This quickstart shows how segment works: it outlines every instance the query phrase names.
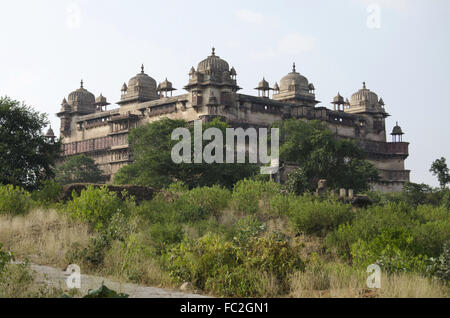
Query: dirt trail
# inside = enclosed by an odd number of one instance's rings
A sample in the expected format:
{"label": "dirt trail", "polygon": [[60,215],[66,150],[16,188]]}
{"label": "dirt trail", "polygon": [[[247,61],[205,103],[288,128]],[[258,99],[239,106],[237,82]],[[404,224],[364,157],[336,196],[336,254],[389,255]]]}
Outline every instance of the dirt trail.
{"label": "dirt trail", "polygon": [[[150,287],[142,286],[134,284],[116,282],[105,278],[89,275],[81,274],[81,287],[80,291],[81,295],[86,295],[89,289],[96,289],[100,287],[103,281],[107,287],[120,293],[125,293],[131,296],[129,298],[208,298],[205,296],[186,293],[172,290]],[[67,290],[66,280],[68,276],[63,271],[51,267],[36,265],[31,265],[31,269],[37,273],[39,280],[45,282],[51,286],[63,288],[63,290]]]}

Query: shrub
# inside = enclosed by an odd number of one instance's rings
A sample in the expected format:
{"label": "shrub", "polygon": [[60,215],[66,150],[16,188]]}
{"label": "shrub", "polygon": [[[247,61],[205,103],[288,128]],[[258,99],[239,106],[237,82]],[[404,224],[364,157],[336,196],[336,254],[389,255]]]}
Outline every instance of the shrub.
{"label": "shrub", "polygon": [[352,252],[353,262],[356,266],[364,268],[372,264],[377,264],[385,271],[389,273],[412,272],[423,272],[425,268],[425,258],[420,255],[417,256],[410,250],[414,239],[403,230],[399,231],[386,231],[368,242],[359,240],[354,244],[352,246]]}
{"label": "shrub", "polygon": [[166,249],[174,244],[180,243],[183,239],[183,230],[180,224],[165,222],[167,223],[156,223],[151,225],[149,230],[152,241],[152,245],[155,249],[157,255],[161,255]]}
{"label": "shrub", "polygon": [[443,253],[437,258],[429,258],[429,264],[426,270],[429,275],[437,278],[443,281],[443,282],[450,283],[450,244],[445,244],[443,249]]}
{"label": "shrub", "polygon": [[58,183],[52,180],[47,180],[41,183],[40,189],[33,191],[31,195],[34,201],[36,201],[42,205],[46,205],[57,202],[61,194],[62,190],[62,186]]}
{"label": "shrub", "polygon": [[0,185],[0,215],[2,214],[14,216],[15,215],[22,215],[28,213],[32,206],[32,202],[31,195],[25,190],[19,187],[16,187],[12,185]]}
{"label": "shrub", "polygon": [[271,181],[267,182],[252,180],[242,180],[237,183],[234,187],[232,197],[234,208],[239,211],[244,213],[253,214],[257,212],[261,206],[262,211],[266,212],[270,210],[270,201],[273,196],[280,192],[280,185],[276,183]]}
{"label": "shrub", "polygon": [[202,208],[210,215],[219,216],[220,212],[226,208],[227,208],[231,195],[230,191],[219,186],[216,185],[211,187],[206,187],[196,188],[190,191],[185,194],[189,203],[198,206]]}
{"label": "shrub", "polygon": [[83,264],[89,267],[93,267],[94,268],[100,266],[103,262],[106,255],[111,246],[112,241],[110,237],[105,234],[98,235],[100,236],[90,238],[89,242],[87,247],[83,248],[79,245],[75,245],[70,248],[65,257],[68,263],[72,264],[77,263]]}
{"label": "shrub", "polygon": [[[186,239],[178,246],[171,249],[168,255],[170,259],[169,266],[170,275],[176,283],[190,282],[195,287],[222,296],[247,297],[260,296],[266,296],[271,293],[269,286],[271,284],[282,290],[286,291],[288,286],[287,276],[294,271],[303,269],[304,265],[298,254],[297,249],[290,246],[286,241],[282,242],[271,238],[253,238],[244,246],[239,246],[225,240],[218,235],[210,233],[196,241]],[[265,290],[265,295],[261,293]]]}
{"label": "shrub", "polygon": [[287,191],[292,194],[301,195],[310,190],[310,186],[307,175],[306,174],[303,168],[299,168],[289,175],[285,186]]}
{"label": "shrub", "polygon": [[236,233],[233,238],[234,242],[237,246],[241,246],[243,247],[247,246],[250,242],[251,238],[258,237],[262,233],[266,231],[266,225],[258,221],[258,219],[253,216],[250,216],[245,218],[238,221],[236,225]]}
{"label": "shrub", "polygon": [[294,230],[303,233],[323,236],[336,229],[342,224],[353,221],[354,213],[350,205],[339,203],[341,202],[328,200],[322,201],[308,195],[296,198],[294,205],[292,203],[289,213],[290,222]]}
{"label": "shrub", "polygon": [[0,242],[0,276],[4,270],[5,270],[7,265],[14,259],[13,254],[6,252],[2,250],[3,246]]}
{"label": "shrub", "polygon": [[93,229],[100,230],[105,229],[108,225],[113,215],[117,213],[120,213],[124,215],[128,215],[130,209],[134,206],[134,202],[130,200],[122,201],[114,192],[109,192],[106,186],[100,188],[96,188],[89,186],[84,190],[83,190],[79,196],[75,193],[73,193],[73,200],[67,203],[64,209],[71,217],[88,223]]}
{"label": "shrub", "polygon": [[365,242],[369,242],[380,235],[384,232],[391,232],[405,230],[413,238],[413,243],[409,245],[408,249],[416,255],[425,255],[429,257],[437,257],[442,251],[442,245],[450,239],[450,211],[442,207],[434,207],[429,205],[414,207],[403,202],[401,203],[388,203],[383,206],[373,206],[364,210],[358,210],[357,216],[352,223],[342,225],[336,230],[327,236],[326,245],[337,250],[338,254],[349,258],[351,255],[350,251],[351,245],[360,240]]}

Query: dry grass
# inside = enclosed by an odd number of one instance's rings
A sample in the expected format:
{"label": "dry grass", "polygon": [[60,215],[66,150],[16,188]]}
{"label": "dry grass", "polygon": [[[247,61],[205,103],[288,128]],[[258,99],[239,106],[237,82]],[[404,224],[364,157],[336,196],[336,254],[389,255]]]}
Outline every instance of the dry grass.
{"label": "dry grass", "polygon": [[399,275],[394,275],[386,277],[382,277],[382,284],[379,292],[379,296],[385,298],[445,298],[449,297],[449,289],[438,282],[415,274],[401,274]]}
{"label": "dry grass", "polygon": [[34,263],[62,268],[66,266],[65,261],[65,255],[72,245],[76,243],[82,246],[86,246],[88,242],[90,235],[87,225],[72,222],[65,217],[54,210],[37,209],[26,215],[13,217],[5,216],[0,216],[0,240],[3,244],[5,249],[14,252],[16,258],[21,259],[27,258]]}
{"label": "dry grass", "polygon": [[304,272],[298,272],[291,276],[291,297],[300,298],[445,298],[449,297],[449,289],[437,281],[434,281],[416,274],[386,275],[382,276],[382,282],[381,289],[377,290],[371,290],[366,287],[367,274],[361,271],[357,271],[348,266],[336,264],[328,264],[321,268],[308,269]]}

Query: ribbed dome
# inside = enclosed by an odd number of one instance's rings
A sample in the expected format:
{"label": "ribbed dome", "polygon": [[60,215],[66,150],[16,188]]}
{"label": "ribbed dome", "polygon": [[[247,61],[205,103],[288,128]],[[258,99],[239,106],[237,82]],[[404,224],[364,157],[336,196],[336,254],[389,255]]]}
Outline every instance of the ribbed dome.
{"label": "ribbed dome", "polygon": [[197,71],[201,73],[211,72],[220,73],[231,70],[230,69],[229,64],[218,56],[215,55],[215,50],[213,47],[212,53],[213,54],[206,59],[200,62],[198,65]]}
{"label": "ribbed dome", "polygon": [[293,70],[293,71],[281,79],[280,84],[280,90],[281,92],[288,91],[300,91],[309,92],[309,84],[308,79],[300,74],[301,73],[296,72],[295,64],[294,63]]}
{"label": "ribbed dome", "polygon": [[[150,100],[157,99],[157,84],[156,80],[145,74],[143,64],[141,68],[141,72],[129,80],[128,86],[126,92],[128,93],[124,95],[123,94],[122,99],[130,99],[137,98],[146,100]],[[125,86],[121,89],[124,91]]]}
{"label": "ribbed dome", "polygon": [[74,103],[78,103],[80,105],[91,105],[95,103],[95,96],[87,90],[83,88],[83,80],[81,83],[81,87],[75,91],[69,94],[68,98],[68,102],[70,105],[74,105]]}
{"label": "ribbed dome", "polygon": [[142,72],[138,74],[134,77],[129,80],[128,86],[128,90],[130,90],[134,88],[135,87],[140,87],[143,89],[148,89],[154,91],[156,91],[157,85],[157,81],[152,78],[146,74],[142,71]]}
{"label": "ribbed dome", "polygon": [[351,106],[360,106],[361,102],[366,102],[370,105],[374,105],[373,106],[377,105],[379,101],[378,98],[377,94],[373,92],[366,88],[366,84],[364,82],[363,84],[363,88],[351,96]]}

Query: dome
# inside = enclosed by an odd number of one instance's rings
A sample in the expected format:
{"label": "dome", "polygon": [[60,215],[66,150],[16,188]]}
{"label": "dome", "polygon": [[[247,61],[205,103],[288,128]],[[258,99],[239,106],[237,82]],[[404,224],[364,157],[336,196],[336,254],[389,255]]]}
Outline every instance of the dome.
{"label": "dome", "polygon": [[263,90],[269,90],[270,88],[269,84],[265,79],[264,77],[263,80],[260,82],[259,83],[257,88],[254,89]]}
{"label": "dome", "polygon": [[45,133],[45,137],[50,138],[54,138],[55,136],[54,132],[51,127],[52,126],[50,126],[46,134]]}
{"label": "dome", "polygon": [[300,91],[309,92],[309,83],[308,79],[297,72],[296,71],[295,63],[294,62],[293,71],[281,79],[280,85],[280,89],[282,92],[285,91]]}
{"label": "dome", "polygon": [[70,105],[74,105],[76,103],[80,105],[91,105],[95,103],[95,96],[83,87],[83,81],[81,81],[81,85],[80,88],[73,92],[69,94],[68,98],[68,102]]}
{"label": "dome", "polygon": [[211,72],[220,73],[231,70],[230,69],[229,64],[218,56],[215,55],[215,50],[213,47],[212,51],[212,55],[210,56],[206,59],[200,62],[198,65],[197,71],[202,73]]}
{"label": "dome", "polygon": [[404,134],[401,127],[399,125],[397,121],[395,128],[394,126],[392,133],[390,134],[393,135],[404,135]]}
{"label": "dome", "polygon": [[363,88],[351,96],[351,106],[359,107],[361,104],[361,102],[367,102],[369,105],[376,106],[379,102],[377,94],[373,92],[366,88],[366,84],[364,81],[363,86]]}
{"label": "dome", "polygon": [[158,85],[160,91],[161,90],[172,90],[173,88],[173,86],[171,82],[167,80],[167,79],[166,77],[165,81],[164,81]]}
{"label": "dome", "polygon": [[338,94],[335,98],[334,96],[333,103],[334,104],[344,104],[344,99],[340,94],[339,92]]}
{"label": "dome", "polygon": [[96,104],[107,104],[107,100],[106,97],[104,97],[101,93],[100,96],[96,98]]}
{"label": "dome", "polygon": [[141,73],[138,74],[134,77],[129,80],[128,86],[128,90],[130,90],[134,87],[140,87],[144,89],[148,89],[156,91],[157,84],[155,80],[146,74],[144,72],[144,67],[142,64],[141,69]]}
{"label": "dome", "polygon": [[141,68],[141,72],[129,80],[128,86],[124,85],[123,84],[122,91],[124,93],[122,96],[122,100],[128,101],[137,99],[142,101],[148,100],[152,100],[157,99],[157,84],[156,80],[145,74],[144,70],[144,66],[142,64]]}

